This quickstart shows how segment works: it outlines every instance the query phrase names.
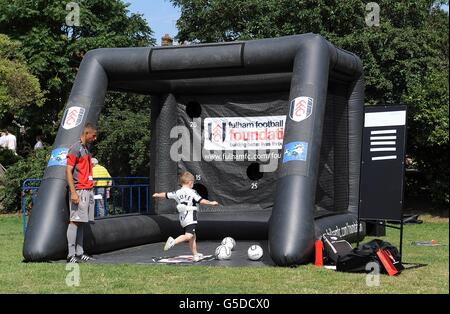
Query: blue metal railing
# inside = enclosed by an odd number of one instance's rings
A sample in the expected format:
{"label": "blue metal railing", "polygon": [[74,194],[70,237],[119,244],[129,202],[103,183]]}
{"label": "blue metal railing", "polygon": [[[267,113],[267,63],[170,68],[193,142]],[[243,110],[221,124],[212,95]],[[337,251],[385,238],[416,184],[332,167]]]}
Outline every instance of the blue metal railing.
{"label": "blue metal railing", "polygon": [[27,224],[27,205],[29,204],[33,204],[37,195],[38,190],[42,179],[31,178],[25,180],[22,185],[21,192],[21,202],[23,221],[23,230],[24,236],[25,236]]}
{"label": "blue metal railing", "polygon": [[[149,186],[148,177],[112,177],[110,178],[94,178],[94,181],[110,181],[111,184],[96,186],[94,188],[95,195],[101,195],[101,198],[97,196],[95,202],[95,217],[98,218],[113,215],[117,215],[133,213],[149,213]],[[21,202],[23,221],[23,231],[25,236],[27,224],[27,210],[31,210],[36,198],[42,179],[32,178],[26,180],[22,183],[21,192]]]}

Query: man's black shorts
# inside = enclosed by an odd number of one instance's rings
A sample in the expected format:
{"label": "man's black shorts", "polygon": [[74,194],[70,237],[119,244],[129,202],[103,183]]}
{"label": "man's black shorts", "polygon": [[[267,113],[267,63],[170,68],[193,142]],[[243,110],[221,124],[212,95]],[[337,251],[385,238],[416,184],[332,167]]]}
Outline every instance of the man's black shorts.
{"label": "man's black shorts", "polygon": [[189,233],[195,235],[195,232],[197,224],[189,224],[191,225],[187,225],[184,229],[184,232],[187,233]]}

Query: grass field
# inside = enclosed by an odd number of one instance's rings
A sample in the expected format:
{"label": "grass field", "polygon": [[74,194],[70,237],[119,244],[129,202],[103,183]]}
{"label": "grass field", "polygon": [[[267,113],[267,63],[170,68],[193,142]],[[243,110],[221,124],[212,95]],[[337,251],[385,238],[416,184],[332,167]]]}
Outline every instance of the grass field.
{"label": "grass field", "polygon": [[[439,218],[428,215],[420,217],[425,223],[405,226],[404,241],[404,262],[408,263],[427,264],[427,266],[406,270],[396,277],[381,276],[379,287],[370,287],[366,285],[366,274],[358,274],[340,273],[310,265],[293,268],[267,267],[237,267],[229,268],[221,267],[158,265],[94,265],[84,264],[80,265],[81,280],[79,287],[70,287],[66,285],[66,277],[69,273],[64,263],[22,263],[22,244],[23,238],[21,217],[16,215],[0,215],[0,293],[151,293],[204,294],[208,293],[221,294],[257,294],[280,293],[297,294],[310,293],[343,294],[430,293],[449,293],[449,252],[448,247],[449,231],[448,218]],[[429,247],[411,246],[413,240],[430,240],[438,240],[441,246]],[[398,231],[388,228],[386,237],[379,237],[398,246]],[[364,242],[372,239],[367,237]]]}

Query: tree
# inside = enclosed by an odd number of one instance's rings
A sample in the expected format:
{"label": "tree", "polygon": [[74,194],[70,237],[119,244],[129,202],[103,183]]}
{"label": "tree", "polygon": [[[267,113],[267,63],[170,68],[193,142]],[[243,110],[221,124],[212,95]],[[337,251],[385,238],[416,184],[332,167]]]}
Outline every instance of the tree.
{"label": "tree", "polygon": [[89,50],[101,47],[121,47],[144,46],[152,45],[155,41],[151,38],[152,32],[141,14],[129,14],[128,5],[118,0],[105,1],[101,0],[80,0],[75,2],[79,4],[79,26],[73,24],[70,18],[76,11],[65,10],[69,1],[63,0],[24,0],[18,1],[0,0],[0,32],[22,42],[21,52],[24,56],[32,74],[38,77],[43,89],[47,91],[45,105],[41,107],[33,105],[11,117],[31,129],[42,128],[44,133],[54,136],[59,125],[59,117],[71,88],[80,63],[85,53]]}
{"label": "tree", "polygon": [[[73,6],[65,7],[71,1],[55,0],[28,0],[14,1],[0,0],[0,33],[8,34],[12,38],[23,43],[18,50],[27,63],[31,73],[37,77],[46,93],[46,98],[43,106],[32,104],[22,110],[13,111],[1,124],[10,126],[12,119],[26,126],[25,142],[34,143],[35,134],[44,133],[46,142],[52,143],[59,126],[64,107],[83,56],[89,50],[102,47],[129,47],[154,45],[155,41],[152,37],[152,32],[142,15],[129,13],[127,4],[119,0],[77,0],[78,8]],[[139,171],[144,176],[149,170],[141,170],[148,164],[148,160],[139,155],[136,159],[127,159],[129,155],[133,155],[137,147],[126,145],[120,149],[111,149],[106,143],[114,143],[119,133],[113,132],[119,124],[116,119],[123,120],[132,119],[137,113],[133,110],[135,97],[113,93],[108,98],[106,104],[115,103],[114,97],[121,101],[121,111],[114,111],[114,105],[110,110],[105,109],[100,122],[103,137],[99,144],[106,151],[96,150],[105,161],[120,160],[120,166],[117,173],[112,172],[113,175],[131,175],[125,171]],[[137,127],[138,141],[146,137],[140,133],[142,129]],[[127,129],[122,130],[127,134],[136,124],[129,124]],[[79,8],[79,25],[75,16]],[[148,148],[140,147],[143,155]],[[112,123],[114,127],[108,127],[106,123]],[[150,108],[150,101],[145,105]],[[126,117],[129,113],[134,116]]]}
{"label": "tree", "polygon": [[427,73],[425,77],[413,76],[408,82],[408,93],[404,95],[404,102],[410,108],[409,131],[409,147],[411,155],[415,157],[416,165],[423,174],[424,182],[417,182],[413,181],[413,183],[421,183],[422,186],[410,186],[410,194],[421,197],[428,196],[445,204],[449,204],[449,177],[448,158],[449,154],[448,143],[449,139],[448,126],[449,99],[448,88],[448,82],[449,78],[448,71],[443,71],[437,68],[433,68]]}
{"label": "tree", "polygon": [[150,97],[148,96],[115,92],[108,92],[105,102],[105,107],[100,117],[98,133],[98,141],[94,146],[93,153],[99,160],[109,171],[114,176],[128,176],[132,175],[149,176],[150,138]]}
{"label": "tree", "polygon": [[[449,1],[416,0],[400,1],[376,1],[380,8],[380,26],[370,26],[366,25],[366,16],[371,12],[366,10],[366,3],[358,0],[336,1],[318,0],[170,0],[173,4],[181,8],[181,16],[177,23],[179,31],[177,37],[178,41],[203,42],[217,42],[275,37],[312,32],[321,35],[336,45],[359,55],[363,61],[366,84],[366,104],[393,104],[406,103],[410,108],[409,112],[413,115],[410,127],[407,152],[417,160],[421,171],[431,174],[426,184],[434,189],[433,200],[448,204],[448,192],[443,194],[436,190],[436,182],[448,191],[448,153],[440,155],[448,151],[448,122],[448,97],[448,13],[441,10],[441,5]],[[423,100],[420,104],[414,100],[419,98]],[[435,162],[438,155],[439,162]]]}
{"label": "tree", "polygon": [[[50,156],[50,147],[46,147],[32,152],[30,155],[25,158],[19,158],[17,162],[16,162],[8,168],[4,178],[1,178],[4,184],[0,184],[0,212],[11,212],[20,210],[21,202],[21,187],[25,179],[32,178],[42,178],[45,169]],[[27,204],[31,201],[27,196]]]}
{"label": "tree", "polygon": [[38,79],[30,73],[27,66],[23,55],[19,52],[21,44],[19,42],[10,40],[6,35],[0,34],[0,121],[13,114],[25,110],[31,105],[42,106],[44,101],[44,97]]}

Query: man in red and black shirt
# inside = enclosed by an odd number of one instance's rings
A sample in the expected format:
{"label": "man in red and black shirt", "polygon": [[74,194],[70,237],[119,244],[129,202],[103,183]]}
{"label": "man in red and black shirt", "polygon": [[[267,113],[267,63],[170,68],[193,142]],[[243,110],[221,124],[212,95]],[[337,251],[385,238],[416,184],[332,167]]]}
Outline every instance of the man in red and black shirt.
{"label": "man in red and black shirt", "polygon": [[83,248],[83,228],[84,224],[94,220],[94,208],[95,204],[93,191],[94,183],[92,172],[92,167],[91,154],[87,146],[91,144],[96,140],[96,127],[89,123],[84,128],[79,141],[75,143],[71,146],[67,155],[66,176],[70,194],[69,209],[70,207],[70,220],[67,232],[68,248],[68,256],[67,261],[71,263],[77,263],[81,261],[86,261],[93,260],[93,258],[85,254]]}

